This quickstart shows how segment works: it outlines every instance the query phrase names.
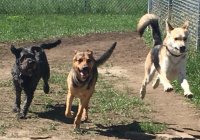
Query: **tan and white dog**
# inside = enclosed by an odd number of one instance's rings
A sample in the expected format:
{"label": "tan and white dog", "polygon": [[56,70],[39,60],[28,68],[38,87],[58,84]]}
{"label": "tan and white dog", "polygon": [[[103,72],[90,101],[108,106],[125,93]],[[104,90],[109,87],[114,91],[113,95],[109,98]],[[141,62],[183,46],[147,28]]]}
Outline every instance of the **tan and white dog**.
{"label": "tan and white dog", "polygon": [[149,24],[152,28],[152,33],[154,41],[154,46],[148,54],[146,58],[145,65],[145,74],[143,82],[140,91],[140,95],[142,99],[145,97],[146,91],[146,87],[149,82],[151,82],[155,74],[156,71],[158,74],[152,86],[154,89],[158,87],[160,82],[163,84],[165,92],[169,92],[173,90],[173,88],[170,82],[177,79],[180,83],[184,91],[184,96],[189,97],[187,98],[192,98],[193,96],[192,92],[190,90],[189,85],[186,79],[186,56],[187,46],[188,32],[189,22],[187,21],[184,23],[182,27],[175,28],[171,26],[169,22],[166,19],[166,37],[165,37],[163,42],[162,42],[160,29],[159,27],[158,18],[156,15],[152,14],[145,14],[140,20],[137,27],[137,31],[139,32],[140,36],[142,36],[146,28]]}

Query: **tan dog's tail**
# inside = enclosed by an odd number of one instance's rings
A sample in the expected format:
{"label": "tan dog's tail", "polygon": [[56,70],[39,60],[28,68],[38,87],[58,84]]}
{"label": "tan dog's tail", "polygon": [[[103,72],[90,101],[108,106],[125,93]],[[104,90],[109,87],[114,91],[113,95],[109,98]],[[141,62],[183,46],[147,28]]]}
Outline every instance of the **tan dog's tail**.
{"label": "tan dog's tail", "polygon": [[154,41],[154,46],[162,44],[162,41],[161,34],[158,21],[158,17],[156,15],[152,14],[145,14],[145,15],[141,17],[137,26],[137,32],[140,34],[140,38],[142,36],[147,26],[151,25],[153,33],[152,31],[152,33]]}
{"label": "tan dog's tail", "polygon": [[105,62],[106,62],[106,61],[111,55],[116,46],[117,42],[114,42],[116,43],[112,43],[114,44],[101,56],[96,60],[96,65],[97,67],[101,65]]}

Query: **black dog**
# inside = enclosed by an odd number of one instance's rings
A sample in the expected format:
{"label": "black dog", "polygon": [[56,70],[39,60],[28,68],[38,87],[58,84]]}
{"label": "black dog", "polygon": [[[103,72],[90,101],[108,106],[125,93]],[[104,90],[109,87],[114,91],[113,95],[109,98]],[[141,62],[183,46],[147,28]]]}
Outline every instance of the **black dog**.
{"label": "black dog", "polygon": [[[41,78],[43,79],[44,83],[43,89],[46,94],[50,91],[49,90],[48,80],[50,76],[50,70],[46,55],[43,49],[50,49],[55,47],[61,43],[61,40],[57,40],[56,42],[47,44],[43,44],[39,46],[35,46],[22,48],[15,48],[12,44],[11,48],[11,52],[16,56],[16,62],[13,67],[12,72],[14,86],[16,94],[16,98],[14,106],[13,111],[18,113],[17,117],[21,119],[25,118],[33,98],[34,92],[36,89],[38,83]],[[20,109],[21,99],[21,94],[22,90],[24,90],[25,96],[25,101],[22,110]]]}

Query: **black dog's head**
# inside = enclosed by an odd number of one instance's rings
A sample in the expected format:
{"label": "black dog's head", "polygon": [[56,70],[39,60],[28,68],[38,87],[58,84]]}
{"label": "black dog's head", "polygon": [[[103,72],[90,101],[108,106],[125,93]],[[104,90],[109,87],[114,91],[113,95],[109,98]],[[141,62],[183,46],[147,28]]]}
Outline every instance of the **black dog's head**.
{"label": "black dog's head", "polygon": [[43,50],[39,47],[23,48],[14,48],[16,47],[12,45],[11,48],[11,52],[15,55],[16,59],[16,64],[20,71],[20,73],[26,76],[32,76],[32,75],[34,71],[37,67],[37,53],[38,53]]}

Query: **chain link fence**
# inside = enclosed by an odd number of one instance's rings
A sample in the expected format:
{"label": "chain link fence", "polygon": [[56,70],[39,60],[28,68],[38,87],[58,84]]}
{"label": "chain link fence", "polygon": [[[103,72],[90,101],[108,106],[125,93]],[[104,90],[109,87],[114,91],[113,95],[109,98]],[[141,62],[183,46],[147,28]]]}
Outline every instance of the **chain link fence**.
{"label": "chain link fence", "polygon": [[149,0],[148,3],[148,11],[149,13],[153,13],[159,16],[160,18],[162,28],[166,27],[165,26],[164,22],[167,17],[170,21],[171,20],[172,25],[177,26],[178,26],[182,25],[187,19],[190,23],[190,34],[189,43],[197,49],[199,49],[200,45],[200,1],[198,0]]}
{"label": "chain link fence", "polygon": [[146,11],[147,7],[147,1],[145,0],[0,0],[0,14],[35,14],[33,15],[42,14],[82,14],[86,13],[99,14],[131,14],[133,15],[139,11],[142,12],[142,11]]}

